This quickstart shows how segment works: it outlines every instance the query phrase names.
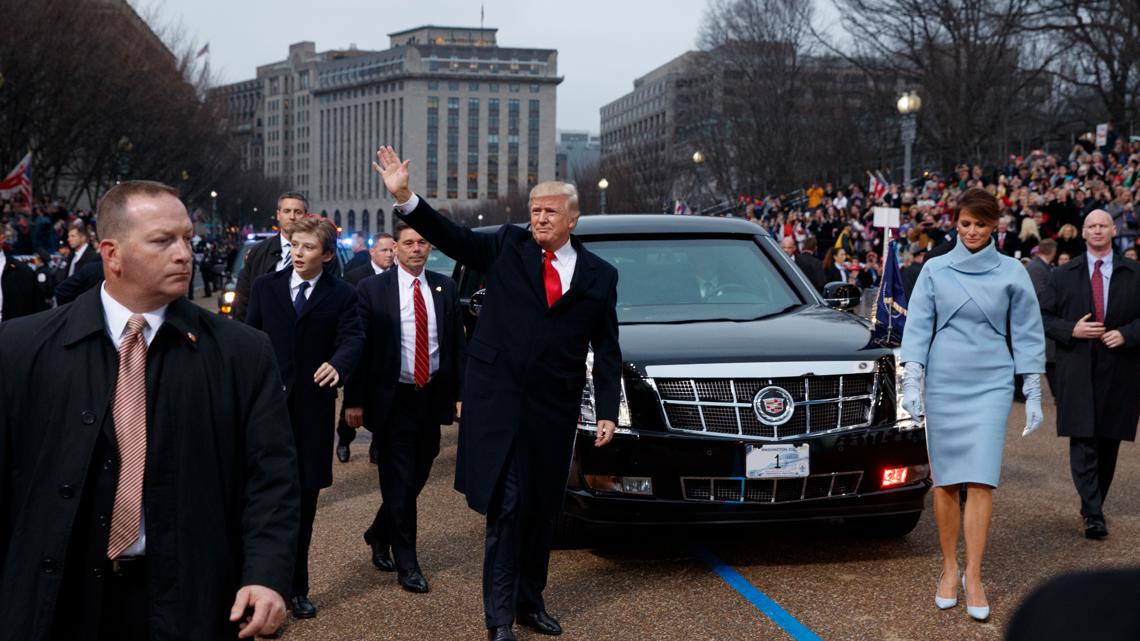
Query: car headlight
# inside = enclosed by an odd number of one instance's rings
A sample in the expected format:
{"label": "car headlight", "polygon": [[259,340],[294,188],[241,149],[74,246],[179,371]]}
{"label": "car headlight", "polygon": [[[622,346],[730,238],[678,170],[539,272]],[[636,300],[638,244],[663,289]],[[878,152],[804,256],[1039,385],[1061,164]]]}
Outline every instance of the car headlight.
{"label": "car headlight", "polygon": [[223,301],[228,304],[232,304],[236,298],[236,291],[226,291],[223,295]]}
{"label": "car headlight", "polygon": [[903,392],[903,380],[906,375],[904,366],[901,357],[901,351],[896,348],[893,352],[893,356],[895,367],[895,397],[896,419],[895,424],[896,428],[902,431],[908,431],[925,427],[924,421],[915,419],[904,409],[902,404]]}
{"label": "car headlight", "polygon": [[[596,406],[592,373],[594,358],[594,354],[591,348],[588,353],[586,361],[586,371],[587,375],[586,384],[583,390],[579,422],[581,427],[592,430],[596,427]],[[624,380],[620,380],[620,386],[619,407],[617,425],[619,433],[633,433],[629,428],[632,426],[630,411],[625,389]]]}

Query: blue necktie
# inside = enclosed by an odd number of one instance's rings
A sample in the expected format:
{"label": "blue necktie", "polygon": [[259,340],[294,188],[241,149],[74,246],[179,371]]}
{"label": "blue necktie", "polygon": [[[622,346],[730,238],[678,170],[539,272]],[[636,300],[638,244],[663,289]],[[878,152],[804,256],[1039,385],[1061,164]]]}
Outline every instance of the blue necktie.
{"label": "blue necktie", "polygon": [[305,294],[306,291],[310,285],[310,282],[305,281],[300,284],[298,292],[293,302],[296,314],[300,316],[307,300]]}

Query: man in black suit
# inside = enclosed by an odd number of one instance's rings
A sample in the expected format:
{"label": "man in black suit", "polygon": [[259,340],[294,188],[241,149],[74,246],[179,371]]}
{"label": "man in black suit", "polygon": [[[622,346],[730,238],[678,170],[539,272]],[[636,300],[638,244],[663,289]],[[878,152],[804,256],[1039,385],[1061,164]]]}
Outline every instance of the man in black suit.
{"label": "man in black suit", "polygon": [[813,255],[799,252],[794,237],[786,236],[780,242],[781,249],[788,255],[816,290],[821,292],[826,284],[826,280],[821,261]]}
{"label": "man in black suit", "polygon": [[537,185],[530,193],[531,230],[504,224],[496,233],[477,233],[448,221],[408,189],[408,162],[402,162],[391,147],[381,147],[374,169],[381,174],[388,190],[396,197],[401,218],[447,255],[486,276],[489,286],[475,331],[467,346],[456,482],[471,508],[487,515],[483,588],[486,628],[492,641],[514,641],[512,624],[515,620],[544,634],[560,634],[560,625],[546,610],[542,594],[546,584],[553,522],[562,507],[586,376],[586,358],[592,347],[597,422],[595,445],[600,447],[612,440],[616,428],[621,364],[616,310],[617,271],[570,234],[578,220],[577,193],[572,185],[553,181]]}
{"label": "man in black suit", "polygon": [[[296,537],[299,502],[295,451],[272,347],[264,334],[217,317],[184,299],[190,272],[192,223],[174,188],[146,181],[128,181],[112,187],[98,204],[101,242],[107,278],[104,286],[87,292],[70,305],[0,324],[0,363],[19,376],[0,376],[0,595],[1,641],[196,639],[230,639],[272,634],[283,620]],[[68,372],[67,393],[59,394],[59,372]]]}
{"label": "man in black suit", "polygon": [[332,446],[337,396],[336,387],[350,376],[359,359],[363,338],[357,314],[356,290],[336,277],[323,272],[323,266],[333,260],[336,249],[336,229],[329,221],[314,217],[307,217],[296,221],[291,230],[291,267],[258,277],[252,289],[246,323],[267,333],[273,345],[286,397],[286,403],[297,449],[301,491],[300,522],[289,607],[297,618],[313,618],[318,611],[309,598],[308,554],[319,491],[332,485]]}
{"label": "man in black suit", "polygon": [[1000,253],[1011,257],[1020,258],[1021,243],[1017,234],[1009,231],[1009,222],[1007,218],[1003,217],[998,224],[998,228],[995,234],[996,247]]}
{"label": "man in black suit", "polygon": [[[1050,285],[1051,274],[1054,268],[1053,264],[1057,251],[1057,245],[1055,240],[1046,238],[1039,243],[1037,253],[1026,266],[1039,301],[1045,296],[1045,291]],[[1058,395],[1057,384],[1055,379],[1056,371],[1056,342],[1046,337],[1046,378],[1056,404]]]}
{"label": "man in black suit", "polygon": [[69,227],[66,240],[71,252],[63,268],[66,272],[66,277],[71,277],[85,266],[100,259],[98,252],[91,243],[90,235],[87,226],[80,220]]}
{"label": "man in black suit", "polygon": [[377,442],[379,482],[383,501],[363,539],[371,546],[373,563],[384,571],[398,570],[397,582],[409,592],[426,593],[430,587],[419,566],[416,548],[416,500],[427,481],[440,447],[440,425],[451,423],[459,412],[458,399],[464,337],[456,285],[450,278],[424,270],[432,246],[417,232],[401,222],[395,229],[399,267],[363,280],[358,287],[359,313],[366,337],[362,362],[346,387],[344,404],[349,425],[356,428],[367,424]]}
{"label": "man in black suit", "polygon": [[[355,287],[365,278],[383,273],[392,267],[395,255],[396,243],[391,234],[383,232],[374,234],[372,246],[369,251],[370,259],[367,264],[359,266],[353,269],[346,269],[344,280]],[[355,438],[356,430],[346,422],[343,404],[337,427],[338,438],[336,452],[338,460],[343,463],[348,463],[350,456],[350,444]],[[369,455],[370,463],[376,464],[376,442],[374,438],[369,447]]]}
{"label": "man in black suit", "polygon": [[1140,412],[1140,396],[1135,391],[1140,375],[1140,265],[1114,252],[1115,226],[1109,213],[1096,209],[1087,216],[1082,227],[1088,250],[1052,272],[1049,287],[1045,289],[1040,301],[1046,336],[1056,342],[1056,373],[1059,409],[1057,435],[1070,438],[1070,467],[1080,501],[1086,538],[1104,538],[1108,533],[1102,508],[1113,478],[1120,441],[1134,441]]}
{"label": "man in black suit", "polygon": [[[8,321],[18,317],[29,315],[47,309],[35,273],[28,267],[7,256],[0,245],[0,322]],[[9,375],[16,374],[5,367],[5,373]]]}
{"label": "man in black suit", "polygon": [[352,244],[351,249],[353,253],[353,257],[345,264],[344,269],[345,273],[353,269],[366,266],[370,260],[370,253],[366,241],[365,233],[357,232],[352,233]]}
{"label": "man in black suit", "polygon": [[244,322],[248,308],[252,284],[261,275],[288,269],[291,265],[291,248],[290,239],[294,223],[307,215],[308,202],[306,197],[298,192],[286,192],[278,197],[276,212],[278,235],[263,240],[254,245],[249,251],[242,270],[238,275],[235,291],[233,318]]}

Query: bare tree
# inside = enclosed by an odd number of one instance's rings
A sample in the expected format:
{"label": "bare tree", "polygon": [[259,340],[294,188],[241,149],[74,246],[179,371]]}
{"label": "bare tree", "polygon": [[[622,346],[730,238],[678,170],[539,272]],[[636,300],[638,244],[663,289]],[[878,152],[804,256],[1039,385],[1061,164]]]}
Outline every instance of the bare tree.
{"label": "bare tree", "polygon": [[836,0],[842,23],[853,43],[845,56],[864,70],[880,97],[890,105],[900,89],[917,89],[924,102],[919,117],[920,140],[942,164],[964,161],[981,161],[1009,147],[1009,141],[1023,135],[1019,130],[1033,130],[1048,126],[1040,108],[1049,101],[1052,87],[1051,67],[1065,50],[1042,30],[1050,13],[1038,0]]}

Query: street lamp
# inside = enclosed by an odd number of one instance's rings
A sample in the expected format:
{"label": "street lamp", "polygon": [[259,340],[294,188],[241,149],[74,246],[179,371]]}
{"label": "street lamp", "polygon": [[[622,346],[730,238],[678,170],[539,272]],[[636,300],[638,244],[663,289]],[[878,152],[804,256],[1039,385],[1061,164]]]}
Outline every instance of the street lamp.
{"label": "street lamp", "polygon": [[899,97],[896,104],[897,109],[901,116],[901,140],[904,146],[904,186],[909,187],[911,183],[912,148],[916,138],[916,125],[917,113],[921,109],[922,101],[918,94],[914,91],[909,91]]}
{"label": "street lamp", "polygon": [[606,190],[608,189],[609,183],[607,179],[602,177],[597,184],[600,194],[600,213],[605,215],[605,204]]}
{"label": "street lamp", "polygon": [[483,214],[479,213],[477,216],[477,219],[480,225],[481,225],[484,217]]}
{"label": "street lamp", "polygon": [[217,213],[217,202],[218,192],[211,190],[210,194],[212,201],[212,216],[213,218],[212,223],[216,223],[218,218]]}
{"label": "street lamp", "polygon": [[693,163],[697,165],[703,164],[705,161],[705,157],[703,153],[699,150],[698,150],[693,153],[692,158]]}

